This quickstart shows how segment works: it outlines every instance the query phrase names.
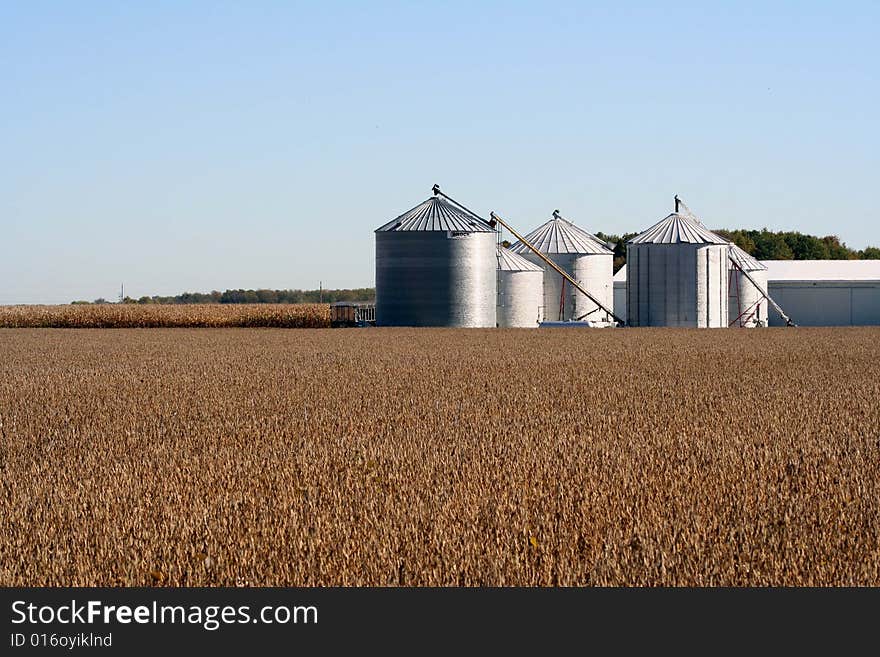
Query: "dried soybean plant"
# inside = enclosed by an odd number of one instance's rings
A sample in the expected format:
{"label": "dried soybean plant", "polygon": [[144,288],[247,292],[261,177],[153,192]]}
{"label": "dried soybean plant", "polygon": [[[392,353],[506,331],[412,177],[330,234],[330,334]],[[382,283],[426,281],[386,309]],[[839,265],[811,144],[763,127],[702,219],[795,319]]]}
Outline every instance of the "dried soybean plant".
{"label": "dried soybean plant", "polygon": [[83,331],[11,330],[0,333],[0,585],[879,585],[880,578],[880,382],[875,374],[879,329],[695,330],[348,330],[258,331],[232,330]]}

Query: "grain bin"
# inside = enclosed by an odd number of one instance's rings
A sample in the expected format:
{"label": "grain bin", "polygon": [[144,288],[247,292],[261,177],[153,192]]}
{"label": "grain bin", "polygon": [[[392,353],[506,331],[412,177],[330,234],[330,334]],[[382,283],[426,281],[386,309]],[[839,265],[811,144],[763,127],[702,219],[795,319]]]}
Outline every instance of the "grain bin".
{"label": "grain bin", "polygon": [[677,197],[675,211],[627,243],[627,325],[632,326],[700,327],[726,327],[728,323],[728,265],[729,242],[705,228],[695,217],[679,213],[679,202]]}
{"label": "grain bin", "polygon": [[[613,307],[613,252],[591,234],[565,219],[555,210],[552,218],[525,236],[525,240],[533,245],[574,279],[587,291],[609,309]],[[544,320],[549,321],[565,321],[577,319],[606,320],[606,314],[585,295],[575,289],[547,265],[522,242],[517,242],[509,249],[541,267],[544,271]]]}
{"label": "grain bin", "polygon": [[498,299],[496,311],[497,323],[498,327],[536,327],[542,320],[543,312],[543,268],[502,246],[498,246]]}
{"label": "grain bin", "polygon": [[[731,326],[752,328],[758,326],[768,326],[768,303],[766,297],[768,290],[768,268],[738,246],[732,245],[729,258],[737,264],[730,266],[728,290],[729,302],[728,321]],[[742,271],[748,272],[747,277]],[[754,283],[758,283],[758,289]],[[749,276],[754,282],[750,281]]]}
{"label": "grain bin", "polygon": [[376,323],[380,326],[496,327],[496,231],[488,223],[435,195],[376,230]]}

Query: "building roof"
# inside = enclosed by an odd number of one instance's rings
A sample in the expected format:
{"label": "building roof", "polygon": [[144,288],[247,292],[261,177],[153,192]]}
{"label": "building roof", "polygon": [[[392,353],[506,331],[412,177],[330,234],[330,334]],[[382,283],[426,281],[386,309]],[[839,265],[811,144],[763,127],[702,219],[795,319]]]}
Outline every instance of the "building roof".
{"label": "building roof", "polygon": [[620,282],[625,283],[627,279],[627,267],[625,263],[613,276],[613,282]]}
{"label": "building roof", "polygon": [[728,241],[709,230],[693,217],[674,212],[627,242],[631,244],[676,244],[680,243],[703,244],[728,244]]}
{"label": "building roof", "polygon": [[[526,235],[525,239],[543,253],[552,254],[612,254],[613,252],[591,234],[572,223],[560,217],[555,216]],[[523,242],[518,241],[509,248],[515,253],[524,254],[532,252]]]}
{"label": "building roof", "polygon": [[730,251],[730,256],[744,271],[760,271],[767,270],[766,266],[739,247],[733,244]]}
{"label": "building roof", "polygon": [[500,246],[498,248],[498,268],[502,271],[530,271],[543,272],[543,268],[536,264],[517,254],[512,252],[507,248]]}
{"label": "building roof", "polygon": [[880,281],[880,260],[766,260],[762,263],[768,268],[768,281]]}
{"label": "building roof", "polygon": [[415,207],[380,227],[374,232],[433,231],[482,232],[495,232],[495,229],[484,220],[465,211],[439,196],[433,196]]}

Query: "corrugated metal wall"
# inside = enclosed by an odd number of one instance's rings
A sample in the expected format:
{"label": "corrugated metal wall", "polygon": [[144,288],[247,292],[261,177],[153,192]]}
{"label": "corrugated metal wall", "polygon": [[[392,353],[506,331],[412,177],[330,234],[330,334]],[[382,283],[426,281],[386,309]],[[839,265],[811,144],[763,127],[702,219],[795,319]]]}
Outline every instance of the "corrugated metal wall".
{"label": "corrugated metal wall", "polygon": [[[573,278],[601,303],[607,308],[613,309],[613,255],[590,255],[578,258],[574,261],[572,274]],[[584,317],[591,320],[610,320],[610,317],[585,295],[575,290],[573,318],[578,319]]]}
{"label": "corrugated metal wall", "polygon": [[[613,268],[613,256],[609,254],[544,254],[551,260],[571,276],[590,293],[610,308],[613,302],[612,280]],[[533,253],[526,253],[522,256],[544,268],[544,320],[549,321],[569,321],[594,310],[597,306]],[[588,319],[604,319],[604,314],[594,313]],[[560,316],[560,305],[562,301],[564,306]]]}
{"label": "corrugated metal wall", "polygon": [[627,321],[627,294],[626,281],[613,282],[613,296],[614,304],[613,309],[616,315],[625,321]]}
{"label": "corrugated metal wall", "polygon": [[543,271],[505,271],[501,270],[499,274],[499,285],[498,306],[496,312],[498,326],[503,328],[514,327],[536,327],[542,319],[543,301]]}
{"label": "corrugated metal wall", "polygon": [[705,244],[645,244],[628,244],[627,267],[627,317],[629,326],[706,327],[726,327],[728,314],[727,277],[727,245]]}
{"label": "corrugated metal wall", "polygon": [[[774,283],[772,280],[769,284],[769,294],[799,326],[880,326],[880,283],[862,282],[836,282],[818,281],[814,283]],[[776,312],[770,310],[770,326],[785,325]]]}
{"label": "corrugated metal wall", "polygon": [[376,316],[378,326],[496,327],[496,273],[497,265],[495,233],[479,232],[421,231],[376,232]]}
{"label": "corrugated metal wall", "polygon": [[[751,328],[758,326],[767,326],[768,316],[768,302],[759,291],[745,275],[735,267],[731,267],[729,271],[728,297],[729,299],[728,324],[733,323],[733,327],[740,326]],[[757,282],[765,295],[767,291],[767,270],[748,271],[750,277]],[[742,313],[746,313],[739,322],[737,319]]]}

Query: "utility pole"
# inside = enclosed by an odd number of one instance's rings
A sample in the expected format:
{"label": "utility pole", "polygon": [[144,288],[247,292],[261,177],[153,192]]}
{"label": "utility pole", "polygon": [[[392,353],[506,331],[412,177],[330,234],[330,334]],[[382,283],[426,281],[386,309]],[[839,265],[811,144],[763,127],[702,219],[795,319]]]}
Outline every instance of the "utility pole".
{"label": "utility pole", "polygon": [[119,299],[119,303],[123,303],[124,299],[124,282],[120,287]]}
{"label": "utility pole", "polygon": [[323,304],[323,294],[322,281],[319,281],[319,303]]}

